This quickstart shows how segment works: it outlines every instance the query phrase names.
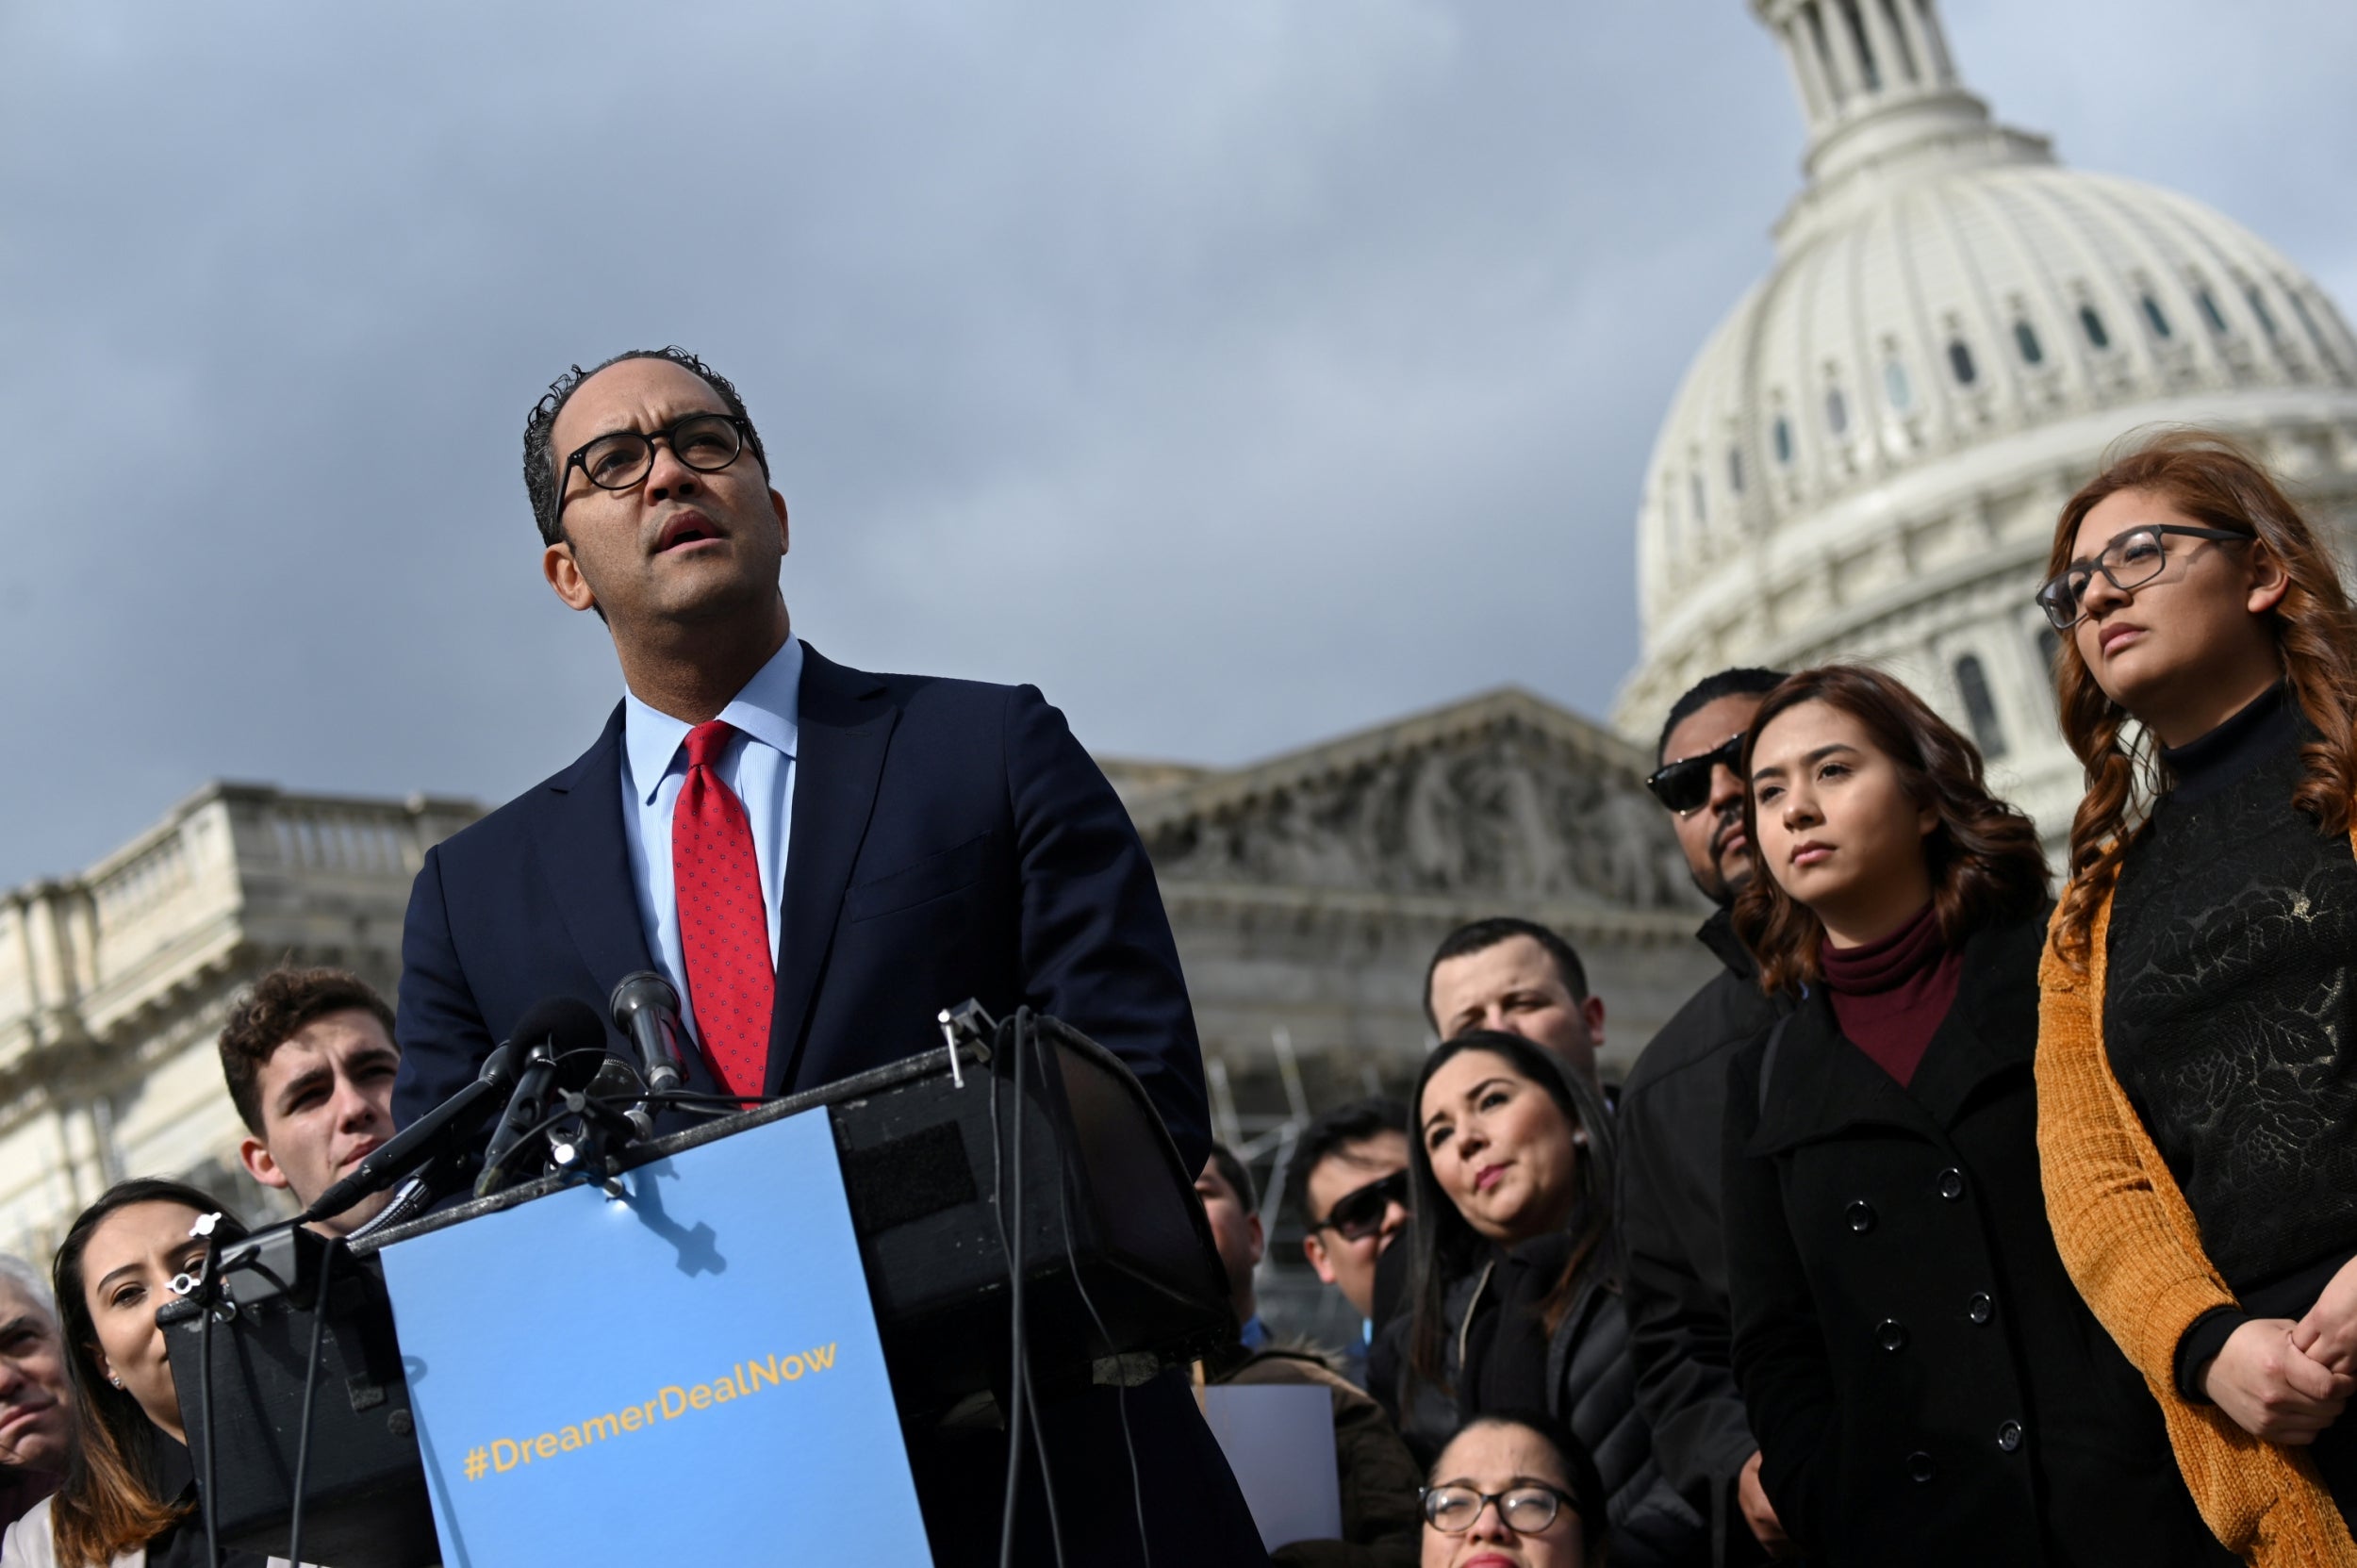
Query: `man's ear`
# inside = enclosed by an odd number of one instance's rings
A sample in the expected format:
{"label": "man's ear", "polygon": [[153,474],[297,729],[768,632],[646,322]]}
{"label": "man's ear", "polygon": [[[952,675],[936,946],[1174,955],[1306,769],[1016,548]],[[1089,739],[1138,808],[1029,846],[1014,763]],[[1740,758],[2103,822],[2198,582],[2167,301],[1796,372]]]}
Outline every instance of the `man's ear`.
{"label": "man's ear", "polygon": [[1592,1045],[1601,1047],[1605,1040],[1606,1006],[1601,997],[1591,995],[1581,1006],[1581,1012]]}
{"label": "man's ear", "polygon": [[1250,1237],[1250,1261],[1256,1267],[1262,1260],[1265,1248],[1265,1233],[1261,1216],[1256,1213],[1246,1217]]}
{"label": "man's ear", "polygon": [[777,519],[781,540],[781,554],[790,553],[790,533],[787,505],[782,494],[773,487],[768,492],[769,503]]}
{"label": "man's ear", "polygon": [[239,1143],[239,1155],[241,1165],[256,1181],[266,1186],[285,1190],[290,1187],[289,1180],[276,1163],[266,1144],[257,1137],[248,1135]]}
{"label": "man's ear", "polygon": [[1313,1232],[1304,1236],[1303,1245],[1304,1255],[1323,1283],[1332,1286],[1336,1281],[1336,1274],[1327,1257],[1320,1235]]}
{"label": "man's ear", "polygon": [[557,596],[571,609],[578,611],[595,608],[595,597],[575,561],[569,542],[560,540],[546,547],[543,555],[544,576]]}

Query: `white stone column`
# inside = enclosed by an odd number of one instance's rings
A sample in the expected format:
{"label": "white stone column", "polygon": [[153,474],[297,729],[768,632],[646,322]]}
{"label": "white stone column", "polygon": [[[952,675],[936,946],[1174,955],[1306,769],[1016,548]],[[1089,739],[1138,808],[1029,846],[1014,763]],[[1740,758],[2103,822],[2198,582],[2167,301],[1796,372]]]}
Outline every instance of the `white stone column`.
{"label": "white stone column", "polygon": [[1891,26],[1891,19],[1880,0],[1855,0],[1865,27],[1867,38],[1879,67],[1883,91],[1887,94],[1896,94],[1918,90],[1923,85],[1920,74],[1909,67],[1910,54]]}
{"label": "white stone column", "polygon": [[1815,15],[1829,55],[1837,89],[1846,107],[1868,96],[1863,62],[1858,51],[1858,42],[1838,0],[1816,0],[1806,9]]}
{"label": "white stone column", "polygon": [[1826,79],[1813,41],[1808,35],[1806,22],[1795,8],[1777,30],[1802,98],[1809,128],[1813,133],[1836,117],[1838,106],[1832,85]]}

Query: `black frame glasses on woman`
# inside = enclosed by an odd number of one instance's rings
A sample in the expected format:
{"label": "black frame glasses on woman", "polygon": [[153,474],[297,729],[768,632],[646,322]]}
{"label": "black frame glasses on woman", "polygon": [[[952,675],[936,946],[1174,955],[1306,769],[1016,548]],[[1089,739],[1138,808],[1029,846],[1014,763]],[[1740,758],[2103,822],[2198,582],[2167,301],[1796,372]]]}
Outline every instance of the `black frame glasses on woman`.
{"label": "black frame glasses on woman", "polygon": [[1427,1525],[1446,1535],[1463,1534],[1474,1527],[1485,1507],[1495,1505],[1504,1523],[1517,1534],[1539,1535],[1550,1528],[1559,1514],[1568,1510],[1576,1514],[1575,1499],[1568,1493],[1547,1483],[1524,1480],[1498,1494],[1487,1494],[1470,1486],[1447,1485],[1425,1488],[1421,1495],[1422,1510]]}
{"label": "black frame glasses on woman", "polygon": [[2143,524],[2124,531],[2109,540],[2094,562],[2075,561],[2039,588],[2035,599],[2056,631],[2069,631],[2085,618],[2082,597],[2098,571],[2123,594],[2151,581],[2167,565],[2167,550],[2162,537],[2173,535],[2220,541],[2252,542],[2254,535],[2237,531],[2175,524]]}
{"label": "black frame glasses on woman", "polygon": [[1311,1223],[1311,1230],[1333,1230],[1345,1241],[1361,1241],[1379,1232],[1390,1205],[1395,1202],[1409,1208],[1409,1171],[1402,1169],[1365,1184],[1338,1198],[1323,1219]]}
{"label": "black frame glasses on woman", "polygon": [[616,431],[600,436],[571,454],[558,483],[577,466],[593,486],[610,491],[626,490],[641,483],[651,470],[655,442],[667,442],[683,464],[697,472],[716,472],[730,467],[742,454],[750,425],[734,415],[718,412],[700,412],[684,416],[651,432]]}
{"label": "black frame glasses on woman", "polygon": [[1738,767],[1747,732],[1740,732],[1712,750],[1665,765],[1646,779],[1646,787],[1664,807],[1684,817],[1708,802],[1713,768],[1722,765],[1732,771]]}

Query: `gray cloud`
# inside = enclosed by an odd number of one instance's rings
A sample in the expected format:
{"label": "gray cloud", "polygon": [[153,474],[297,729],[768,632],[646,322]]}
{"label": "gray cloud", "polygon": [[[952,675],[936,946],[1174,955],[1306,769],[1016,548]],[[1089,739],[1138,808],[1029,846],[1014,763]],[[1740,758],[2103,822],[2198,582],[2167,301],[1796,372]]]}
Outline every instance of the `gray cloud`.
{"label": "gray cloud", "polygon": [[[796,519],[786,589],[804,635],[849,662],[1040,682],[1099,751],[1233,762],[1510,680],[1601,715],[1635,653],[1631,520],[1653,430],[1689,355],[1770,257],[1766,228],[1794,188],[1801,133],[1781,62],[1744,8],[1219,0],[1158,8],[890,2],[863,7],[574,5],[13,8],[0,22],[12,89],[0,108],[0,279],[9,329],[0,404],[19,454],[0,596],[0,715],[18,759],[0,778],[0,883],[86,864],[210,775],[370,792],[513,793],[576,754],[618,690],[602,634],[547,595],[515,465],[522,410],[557,369],[634,344],[690,342],[739,380],[762,423]],[[2066,158],[2175,185],[2221,206],[2357,298],[2357,242],[2338,166],[2357,118],[2335,76],[2357,44],[2357,15],[2336,4],[2103,0],[2067,9],[1986,0],[1947,8],[1968,77],[2014,122],[2055,133]]]}

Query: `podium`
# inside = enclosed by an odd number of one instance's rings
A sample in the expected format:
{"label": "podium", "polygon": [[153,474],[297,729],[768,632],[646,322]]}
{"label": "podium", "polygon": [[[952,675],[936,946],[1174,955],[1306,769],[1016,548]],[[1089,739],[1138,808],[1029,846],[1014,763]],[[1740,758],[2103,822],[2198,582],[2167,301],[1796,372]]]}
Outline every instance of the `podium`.
{"label": "podium", "polygon": [[[1096,1382],[1134,1383],[1231,1332],[1223,1278],[1192,1182],[1141,1087],[1117,1059],[1052,1018],[1003,1023],[991,1043],[935,1051],[620,1152],[605,1185],[546,1177],[335,1250],[305,1497],[305,1556],[348,1568],[563,1561],[762,1560],[806,1510],[849,1510],[880,1560],[929,1561],[903,1441],[1009,1397],[1011,1250],[1023,1256],[1027,1355],[1038,1397]],[[226,1545],[284,1552],[321,1245],[302,1233],[271,1266],[223,1274],[234,1317],[193,1310],[166,1329],[201,1475],[208,1448],[217,1458],[210,1509]],[[1019,1101],[1010,1072],[1017,1048],[1031,1053]],[[437,1529],[417,1528],[426,1500]]]}

